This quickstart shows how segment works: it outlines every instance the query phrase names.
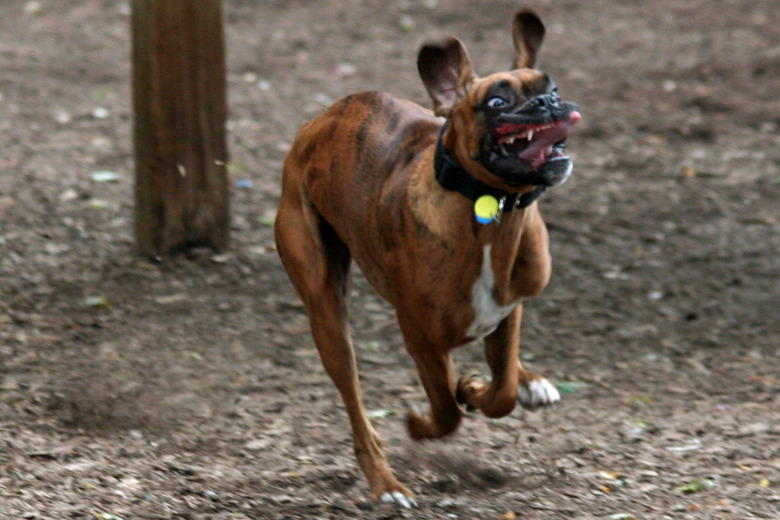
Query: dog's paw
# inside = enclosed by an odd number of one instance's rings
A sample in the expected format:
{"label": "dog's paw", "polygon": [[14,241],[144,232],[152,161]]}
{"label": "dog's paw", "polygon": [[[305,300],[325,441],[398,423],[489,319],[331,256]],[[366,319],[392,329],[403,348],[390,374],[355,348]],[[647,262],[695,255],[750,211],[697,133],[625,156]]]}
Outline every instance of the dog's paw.
{"label": "dog's paw", "polygon": [[526,385],[521,385],[518,390],[518,394],[517,398],[519,403],[526,409],[532,410],[542,406],[550,406],[560,401],[560,394],[556,388],[547,380],[542,378],[532,380]]}
{"label": "dog's paw", "polygon": [[380,500],[385,503],[394,503],[399,505],[405,508],[410,509],[417,506],[416,501],[412,498],[399,491],[393,492],[386,492],[380,496]]}

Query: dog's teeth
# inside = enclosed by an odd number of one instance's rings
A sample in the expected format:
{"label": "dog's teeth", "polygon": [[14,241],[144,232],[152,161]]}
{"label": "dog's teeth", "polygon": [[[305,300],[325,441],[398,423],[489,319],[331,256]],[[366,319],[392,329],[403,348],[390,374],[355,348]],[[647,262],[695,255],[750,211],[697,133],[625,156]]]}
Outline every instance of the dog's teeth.
{"label": "dog's teeth", "polygon": [[534,131],[535,130],[529,130],[527,137],[527,140],[530,141],[533,139]]}
{"label": "dog's teeth", "polygon": [[516,139],[516,136],[512,135],[514,136],[510,136],[507,140],[507,143],[511,145],[512,144],[513,144]]}

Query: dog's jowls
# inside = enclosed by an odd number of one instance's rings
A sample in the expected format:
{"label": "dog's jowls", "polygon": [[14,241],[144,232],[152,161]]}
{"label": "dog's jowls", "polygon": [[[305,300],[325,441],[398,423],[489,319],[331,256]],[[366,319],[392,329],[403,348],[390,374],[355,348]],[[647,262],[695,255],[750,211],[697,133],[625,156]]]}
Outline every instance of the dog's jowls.
{"label": "dog's jowls", "polygon": [[[353,259],[378,293],[395,307],[406,348],[416,365],[431,407],[429,413],[408,415],[408,430],[414,439],[438,438],[454,432],[463,417],[462,405],[491,417],[503,417],[519,402],[528,409],[559,401],[559,393],[547,380],[524,369],[519,360],[520,326],[523,300],[537,296],[547,284],[551,272],[547,230],[535,202],[545,189],[565,182],[573,167],[564,149],[567,136],[580,117],[575,105],[562,101],[550,76],[533,68],[546,30],[535,13],[520,11],[512,22],[516,55],[512,70],[478,78],[464,46],[457,38],[421,47],[417,68],[434,105],[434,111],[381,92],[364,92],[342,99],[302,128],[284,164],[283,187],[275,228],[278,251],[309,316],[312,333],[325,368],[343,398],[352,429],[356,456],[375,497],[409,507],[414,504],[409,491],[395,478],[384,455],[381,442],[365,413],[348,324],[349,268]],[[472,377],[456,378],[449,354],[452,348],[482,339],[491,376],[488,382]]]}

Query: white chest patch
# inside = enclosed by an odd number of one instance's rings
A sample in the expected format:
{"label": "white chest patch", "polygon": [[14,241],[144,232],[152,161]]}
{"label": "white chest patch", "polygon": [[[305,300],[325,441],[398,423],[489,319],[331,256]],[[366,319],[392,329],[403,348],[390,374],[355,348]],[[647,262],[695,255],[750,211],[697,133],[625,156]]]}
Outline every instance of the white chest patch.
{"label": "white chest patch", "polygon": [[495,282],[491,262],[491,245],[486,245],[483,250],[483,260],[480,274],[472,288],[472,307],[474,311],[474,319],[466,333],[468,337],[475,340],[480,339],[494,331],[502,320],[507,317],[520,301],[504,306],[498,304],[495,298]]}

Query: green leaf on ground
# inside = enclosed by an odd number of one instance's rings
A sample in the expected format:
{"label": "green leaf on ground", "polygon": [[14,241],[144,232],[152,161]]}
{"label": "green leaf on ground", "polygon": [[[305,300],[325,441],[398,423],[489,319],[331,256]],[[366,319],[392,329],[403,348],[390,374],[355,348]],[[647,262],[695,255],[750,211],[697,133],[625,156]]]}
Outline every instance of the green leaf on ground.
{"label": "green leaf on ground", "polygon": [[676,488],[676,491],[687,493],[692,493],[704,491],[708,491],[714,489],[716,486],[715,482],[709,479],[699,479],[697,478],[683,485]]}
{"label": "green leaf on ground", "polygon": [[108,300],[103,296],[95,295],[97,296],[89,296],[84,299],[84,304],[89,307],[95,308],[108,306],[109,304]]}
{"label": "green leaf on ground", "polygon": [[557,388],[564,394],[570,394],[576,391],[584,389],[590,385],[588,383],[577,381],[560,381],[556,383]]}

